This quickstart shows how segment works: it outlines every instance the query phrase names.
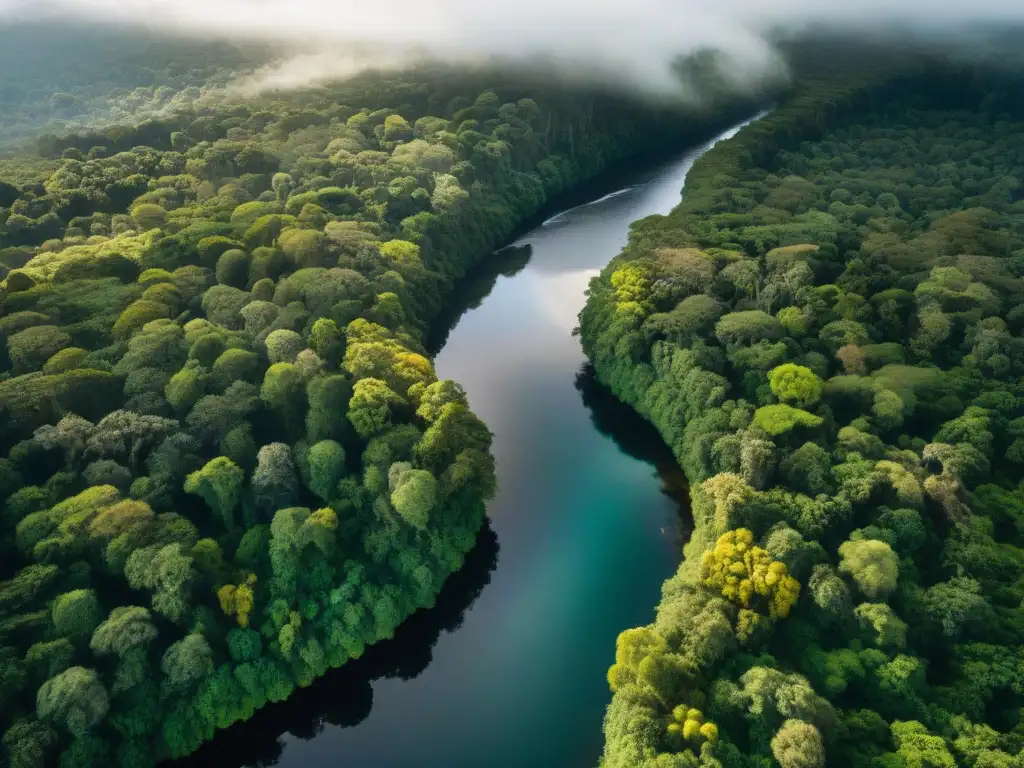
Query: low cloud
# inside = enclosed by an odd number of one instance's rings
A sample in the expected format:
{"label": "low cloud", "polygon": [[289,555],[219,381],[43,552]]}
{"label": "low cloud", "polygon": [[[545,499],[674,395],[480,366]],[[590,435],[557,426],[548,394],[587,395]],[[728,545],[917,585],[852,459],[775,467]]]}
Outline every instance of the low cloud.
{"label": "low cloud", "polygon": [[847,0],[843,3],[812,0],[634,0],[627,3],[586,0],[523,0],[500,2],[473,0],[121,0],[0,0],[0,19],[52,18],[90,21],[198,38],[272,44],[282,57],[241,84],[245,89],[294,88],[329,82],[369,67],[400,67],[423,60],[439,60],[463,66],[497,64],[543,70],[565,80],[584,80],[662,96],[695,98],[699,89],[679,77],[679,59],[714,50],[718,79],[733,89],[752,88],[784,76],[785,68],[771,40],[815,27],[862,35],[885,36],[898,46],[909,37],[970,49],[978,40],[965,38],[967,32],[1024,22],[1024,4],[1019,0],[929,0]]}

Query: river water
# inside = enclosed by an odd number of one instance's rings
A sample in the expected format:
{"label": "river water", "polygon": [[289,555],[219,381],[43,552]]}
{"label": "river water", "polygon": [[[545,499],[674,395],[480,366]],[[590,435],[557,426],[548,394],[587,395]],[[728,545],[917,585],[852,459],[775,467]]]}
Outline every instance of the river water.
{"label": "river water", "polygon": [[184,765],[385,768],[593,768],[601,752],[601,719],[610,696],[605,679],[619,631],[650,621],[662,582],[679,565],[686,484],[672,456],[652,428],[595,383],[573,332],[589,280],[625,245],[630,223],[647,215],[669,212],[678,202],[687,170],[713,142],[644,168],[608,175],[587,189],[592,199],[558,214],[518,239],[465,282],[463,303],[435,339],[437,375],[463,384],[473,410],[492,428],[500,491],[488,508],[490,521],[464,568],[447,582],[435,609],[415,614],[390,641],[374,647],[363,657],[220,735]]}

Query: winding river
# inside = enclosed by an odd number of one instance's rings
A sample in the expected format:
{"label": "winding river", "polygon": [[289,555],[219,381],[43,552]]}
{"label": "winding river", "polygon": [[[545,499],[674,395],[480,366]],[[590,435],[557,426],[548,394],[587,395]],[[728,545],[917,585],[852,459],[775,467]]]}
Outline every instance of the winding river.
{"label": "winding river", "polygon": [[686,484],[670,452],[647,424],[595,383],[573,332],[589,280],[624,246],[631,221],[671,210],[677,203],[688,168],[713,142],[646,167],[608,174],[586,190],[590,200],[556,214],[500,252],[465,282],[463,303],[435,339],[437,375],[462,382],[474,411],[492,428],[500,491],[489,507],[490,522],[464,568],[447,582],[435,609],[420,612],[401,627],[394,640],[375,646],[361,659],[331,673],[282,704],[267,707],[251,720],[224,733],[181,765],[388,768],[593,768],[601,751],[601,719],[610,696],[605,679],[619,631],[649,621],[663,581],[679,564]]}

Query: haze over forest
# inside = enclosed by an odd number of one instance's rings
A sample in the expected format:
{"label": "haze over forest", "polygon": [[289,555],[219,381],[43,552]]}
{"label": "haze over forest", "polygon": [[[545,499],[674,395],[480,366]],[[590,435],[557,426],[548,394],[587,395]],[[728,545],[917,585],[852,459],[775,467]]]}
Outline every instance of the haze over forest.
{"label": "haze over forest", "polygon": [[1004,45],[994,52],[991,34],[1009,24],[1024,23],[1024,5],[1013,0],[983,0],[971,3],[941,0],[923,5],[915,0],[866,0],[829,4],[805,0],[722,0],[713,4],[690,0],[639,0],[635,2],[594,4],[583,0],[486,4],[457,0],[424,4],[409,0],[384,3],[263,0],[223,0],[219,2],[142,0],[126,4],[115,0],[6,0],[0,4],[0,22],[39,20],[58,24],[69,19],[201,39],[270,44],[281,54],[244,84],[248,90],[300,87],[330,81],[370,67],[399,68],[428,58],[462,66],[501,61],[558,74],[570,80],[610,83],[647,95],[696,98],[696,88],[672,66],[680,59],[704,51],[717,50],[723,84],[738,90],[776,81],[787,71],[774,43],[811,31],[872,37],[905,47],[910,39],[961,55],[1006,57]]}
{"label": "haze over forest", "polygon": [[[1024,104],[1021,1],[636,0],[632,3],[319,0],[0,0],[0,768],[145,768],[194,754],[201,764],[350,764],[467,768],[826,768],[924,768],[1024,768]],[[687,504],[642,537],[656,481],[650,468],[623,482],[628,440],[607,444],[596,391],[646,424]],[[565,345],[547,356],[527,331],[545,302],[501,301],[502,286],[535,284],[541,229],[569,238],[550,250],[574,278],[551,291],[564,321],[547,335]],[[367,751],[339,749],[337,729],[301,758],[273,734],[303,735],[304,692],[320,678],[355,716],[316,707],[315,726],[358,729]],[[422,617],[436,616],[461,652],[404,651],[382,665],[371,659]],[[422,707],[409,685],[389,703],[373,684],[324,676],[369,661],[392,677],[442,680]],[[501,370],[494,358],[516,369],[485,390],[531,449],[519,484],[501,420],[481,410],[474,374]],[[672,161],[671,202],[625,208],[613,228],[607,207],[653,197],[615,174]],[[446,369],[439,339],[457,325],[482,341],[467,370]],[[248,739],[242,723],[270,740],[268,758],[205,759]],[[499,255],[515,237],[522,254],[511,268]],[[503,318],[500,327],[480,321],[484,301]],[[555,416],[573,411],[582,431],[570,433]],[[608,464],[588,459],[588,444],[606,447]],[[485,592],[473,560],[497,574]],[[451,601],[455,573],[474,582]],[[355,728],[372,712],[385,731]],[[569,365],[546,379],[546,356]]]}

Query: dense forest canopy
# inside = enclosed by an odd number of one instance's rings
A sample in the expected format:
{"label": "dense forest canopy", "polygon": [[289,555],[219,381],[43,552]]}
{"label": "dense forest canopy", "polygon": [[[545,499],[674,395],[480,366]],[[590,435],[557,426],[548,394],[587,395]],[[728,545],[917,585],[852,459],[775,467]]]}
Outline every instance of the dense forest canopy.
{"label": "dense forest canopy", "polygon": [[653,624],[622,633],[608,678],[614,696],[605,721],[605,768],[709,766],[1007,768],[1024,764],[1024,484],[1024,110],[1016,77],[936,68],[933,74],[869,86],[831,83],[809,89],[701,158],[690,173],[682,204],[670,215],[638,222],[624,252],[593,282],[581,322],[582,340],[601,380],[658,427],[691,481],[695,530],[678,574],[666,582]]}
{"label": "dense forest canopy", "polygon": [[[694,136],[753,107],[728,98],[706,116],[490,73],[437,69],[365,75],[334,86],[247,99],[224,88],[266,61],[269,50],[28,25],[0,48],[0,67],[21,73],[0,86],[0,382],[0,755],[11,768],[144,765],[190,752],[225,728],[386,639],[411,612],[429,605],[475,543],[495,481],[489,434],[456,382],[437,380],[427,348],[459,279],[548,201],[616,160]],[[1022,607],[1024,596],[1024,103],[1016,74],[892,64],[888,52],[851,49],[792,45],[796,86],[777,110],[698,160],[676,212],[637,223],[624,253],[593,282],[580,333],[601,381],[656,425],[690,480],[696,529],[651,625],[622,633],[611,670],[604,767],[821,768],[825,763],[860,768],[1020,768],[1024,763]],[[687,74],[714,82],[714,68],[697,56]]]}
{"label": "dense forest canopy", "polygon": [[[438,380],[423,343],[459,278],[553,196],[615,160],[708,129],[702,120],[587,93],[567,94],[500,80],[485,86],[464,75],[419,72],[365,77],[335,88],[247,101],[188,100],[103,127],[43,136],[36,154],[0,162],[0,714],[4,754],[11,767],[113,765],[138,766],[189,753],[215,733],[387,638],[412,611],[428,605],[476,541],[495,482],[489,430],[470,410],[458,383]],[[38,83],[7,94],[21,105],[8,125],[14,134],[46,111],[38,101],[51,82],[41,72]],[[180,74],[183,92],[210,73],[171,63],[144,91]],[[129,112],[139,90],[109,96]]]}

